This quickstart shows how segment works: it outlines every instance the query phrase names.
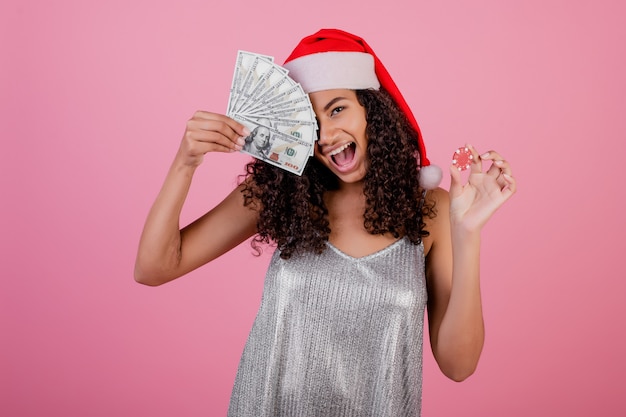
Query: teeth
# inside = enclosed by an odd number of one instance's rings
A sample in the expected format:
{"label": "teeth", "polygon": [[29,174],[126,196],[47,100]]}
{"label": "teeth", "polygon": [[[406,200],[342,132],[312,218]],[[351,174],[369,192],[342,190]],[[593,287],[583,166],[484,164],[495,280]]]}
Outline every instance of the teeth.
{"label": "teeth", "polygon": [[351,145],[351,143],[348,143],[336,149],[329,153],[330,156],[333,156],[340,153],[341,152]]}

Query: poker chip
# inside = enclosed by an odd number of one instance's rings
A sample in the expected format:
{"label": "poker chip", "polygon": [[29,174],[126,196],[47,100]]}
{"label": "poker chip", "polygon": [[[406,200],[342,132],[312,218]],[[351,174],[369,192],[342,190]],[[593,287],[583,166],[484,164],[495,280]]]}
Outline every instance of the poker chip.
{"label": "poker chip", "polygon": [[462,171],[470,168],[472,160],[473,160],[473,156],[471,152],[468,147],[460,147],[454,152],[452,159],[452,164],[460,171]]}

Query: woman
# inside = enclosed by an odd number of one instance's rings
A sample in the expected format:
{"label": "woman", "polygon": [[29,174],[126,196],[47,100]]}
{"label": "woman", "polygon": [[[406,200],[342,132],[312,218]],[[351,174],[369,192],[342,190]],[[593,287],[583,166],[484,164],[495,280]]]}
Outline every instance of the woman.
{"label": "woman", "polygon": [[[451,166],[450,194],[437,187],[438,180],[428,181],[431,171],[418,125],[392,79],[364,40],[342,31],[326,29],[303,39],[284,64],[309,95],[320,126],[314,156],[300,178],[258,160],[249,164],[244,181],[216,207],[180,231],[179,216],[196,167],[207,152],[233,152],[241,149],[249,130],[226,116],[198,111],[188,123],[181,146],[148,218],[140,242],[135,274],[137,281],[150,285],[164,284],[214,259],[254,235],[253,246],[271,242],[278,245],[268,269],[261,306],[243,353],[232,395],[229,416],[419,416],[421,405],[422,334],[424,311],[428,307],[431,350],[443,373],[457,382],[474,373],[483,345],[484,335],[479,282],[480,230],[492,214],[514,193],[516,186],[509,164],[494,150],[481,155],[469,145],[473,158],[468,183],[463,185],[459,171]],[[484,162],[492,163],[484,172]]]}

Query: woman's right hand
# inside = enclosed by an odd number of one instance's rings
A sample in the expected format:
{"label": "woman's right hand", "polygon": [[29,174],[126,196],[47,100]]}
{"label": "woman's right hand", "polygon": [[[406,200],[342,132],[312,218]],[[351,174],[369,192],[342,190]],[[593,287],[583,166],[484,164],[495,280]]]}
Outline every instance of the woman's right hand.
{"label": "woman's right hand", "polygon": [[187,123],[186,128],[178,153],[177,158],[180,158],[185,165],[196,167],[202,163],[204,155],[209,152],[233,152],[241,150],[245,142],[244,138],[250,135],[250,132],[244,125],[225,115],[202,111],[197,111]]}

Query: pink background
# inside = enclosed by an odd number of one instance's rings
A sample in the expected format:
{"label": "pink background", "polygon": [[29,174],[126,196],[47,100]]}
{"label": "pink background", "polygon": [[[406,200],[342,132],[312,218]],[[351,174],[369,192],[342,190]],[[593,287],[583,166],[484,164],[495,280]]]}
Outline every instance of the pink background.
{"label": "pink background", "polygon": [[[481,150],[497,149],[512,162],[520,190],[484,230],[482,277],[487,336],[483,357],[476,374],[460,385],[441,375],[428,348],[425,355],[424,416],[617,416],[626,413],[623,379],[625,372],[624,198],[622,160],[626,150],[625,4],[621,1],[503,0],[461,1],[382,1],[365,8],[362,1],[281,2],[277,1],[36,1],[4,0],[0,6],[0,170],[0,268],[0,415],[5,416],[225,416],[225,412],[239,357],[258,305],[268,254],[256,259],[247,244],[180,280],[156,289],[135,284],[131,274],[141,226],[177,148],[186,121],[196,109],[224,112],[237,48],[272,55],[281,63],[299,39],[323,27],[339,27],[362,35],[377,52],[401,88],[422,126],[431,161],[446,166],[455,147],[469,141]],[[210,156],[198,171],[184,214],[185,223],[205,212],[232,188],[247,158],[240,154]]]}

